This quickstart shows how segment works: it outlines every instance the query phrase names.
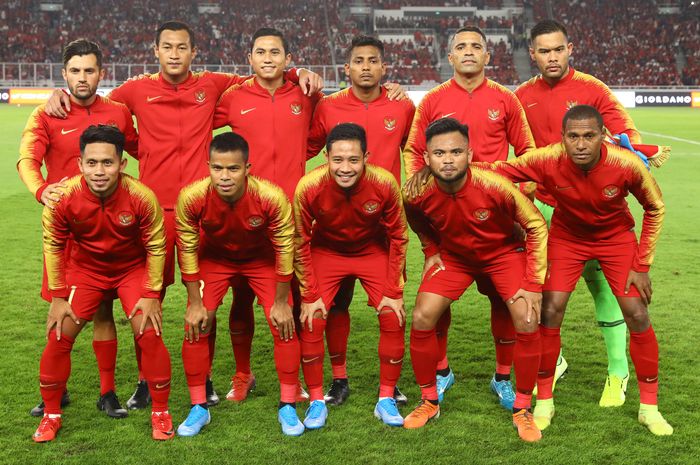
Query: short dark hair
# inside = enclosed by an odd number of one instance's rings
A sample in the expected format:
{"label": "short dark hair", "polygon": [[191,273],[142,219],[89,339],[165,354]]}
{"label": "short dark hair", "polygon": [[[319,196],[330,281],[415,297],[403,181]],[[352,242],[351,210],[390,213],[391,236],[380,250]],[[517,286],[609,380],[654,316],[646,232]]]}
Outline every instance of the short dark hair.
{"label": "short dark hair", "polygon": [[247,164],[249,157],[249,146],[246,140],[240,135],[234,132],[225,132],[217,135],[212,139],[209,151],[209,156],[213,152],[223,153],[240,151],[243,157],[243,161]]}
{"label": "short dark hair", "polygon": [[353,123],[343,123],[335,126],[329,133],[326,140],[326,147],[329,152],[333,143],[340,140],[349,141],[355,140],[360,142],[361,149],[364,155],[367,150],[367,144],[366,133],[363,127]]}
{"label": "short dark hair", "polygon": [[573,120],[578,121],[588,119],[595,119],[602,131],[604,124],[603,119],[600,113],[595,107],[588,105],[576,105],[567,111],[563,118],[562,125],[562,130],[564,130],[568,121]]}
{"label": "short dark hair", "polygon": [[250,46],[250,50],[252,51],[256,40],[261,37],[272,36],[277,37],[281,39],[285,55],[290,53],[289,45],[282,32],[274,28],[264,27],[259,29],[253,34]]}
{"label": "short dark hair", "polygon": [[92,54],[94,54],[96,58],[98,68],[102,68],[102,53],[98,44],[83,38],[72,41],[63,48],[63,63],[65,67],[70,59],[75,56],[82,56]]}
{"label": "short dark hair", "polygon": [[480,34],[483,39],[485,44],[489,43],[485,34],[482,29],[477,26],[464,26],[456,31],[451,37],[449,41],[449,49],[451,50],[453,46],[456,35],[466,32],[474,32]]}
{"label": "short dark hair", "polygon": [[176,31],[184,30],[188,33],[189,37],[190,43],[191,48],[195,48],[195,37],[194,33],[187,23],[176,21],[167,21],[159,26],[156,32],[156,36],[155,43],[157,47],[159,45],[161,33],[165,30]]}
{"label": "short dark hair", "polygon": [[382,41],[375,37],[364,35],[360,35],[353,38],[351,43],[347,51],[347,60],[349,61],[353,51],[356,48],[366,46],[371,46],[377,48],[379,52],[380,58],[383,59],[384,55],[384,46]]}
{"label": "short dark hair", "polygon": [[566,27],[561,23],[555,20],[550,19],[546,19],[539,22],[531,29],[530,34],[530,41],[534,42],[535,38],[541,35],[559,32],[563,33],[568,42],[568,33]]}
{"label": "short dark hair", "polygon": [[469,131],[467,126],[462,124],[456,119],[447,117],[449,118],[441,118],[433,122],[427,127],[425,132],[426,140],[426,145],[435,136],[453,132],[458,132],[464,136],[467,141],[469,140]]}
{"label": "short dark hair", "polygon": [[125,142],[125,136],[116,126],[100,124],[98,125],[92,125],[83,131],[80,137],[79,144],[81,156],[82,154],[83,156],[86,145],[94,143],[106,143],[114,145],[118,156],[122,158],[123,149]]}

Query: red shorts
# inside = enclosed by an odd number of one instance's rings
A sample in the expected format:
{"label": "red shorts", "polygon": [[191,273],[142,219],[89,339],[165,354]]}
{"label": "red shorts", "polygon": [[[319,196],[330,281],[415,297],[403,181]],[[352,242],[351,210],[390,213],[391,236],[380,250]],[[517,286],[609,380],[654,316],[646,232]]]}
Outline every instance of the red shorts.
{"label": "red shorts", "polygon": [[176,239],[175,222],[175,210],[163,210],[166,242],[166,250],[164,271],[163,278],[163,291],[168,286],[174,283],[175,261],[175,243]]}
{"label": "red shorts", "polygon": [[330,309],[338,291],[345,279],[347,287],[347,279],[359,279],[362,286],[367,293],[369,306],[376,308],[384,295],[387,281],[388,259],[388,254],[382,250],[379,254],[375,249],[370,254],[354,255],[345,255],[322,249],[312,249],[311,256],[314,272],[320,294],[326,308]]}
{"label": "red shorts", "polygon": [[548,243],[548,270],[543,290],[550,291],[572,292],[583,271],[585,262],[591,260],[598,260],[603,273],[615,296],[622,297],[638,297],[639,293],[635,287],[631,286],[628,294],[624,293],[625,284],[637,253],[637,242],[633,232],[623,239],[591,242],[575,241],[550,237]]}
{"label": "red shorts", "polygon": [[76,316],[84,320],[92,320],[102,301],[111,300],[116,297],[120,299],[124,312],[128,316],[142,295],[145,269],[142,265],[126,273],[115,277],[96,276],[80,270],[67,270],[66,279],[68,286],[71,290],[68,300]]}
{"label": "red shorts", "polygon": [[526,253],[513,251],[500,256],[489,263],[469,263],[462,259],[441,252],[441,257],[446,269],[441,271],[437,266],[428,271],[419,288],[418,292],[427,292],[439,295],[455,301],[459,299],[469,286],[476,280],[480,283],[490,281],[498,294],[505,301],[514,295],[519,290],[526,271]]}

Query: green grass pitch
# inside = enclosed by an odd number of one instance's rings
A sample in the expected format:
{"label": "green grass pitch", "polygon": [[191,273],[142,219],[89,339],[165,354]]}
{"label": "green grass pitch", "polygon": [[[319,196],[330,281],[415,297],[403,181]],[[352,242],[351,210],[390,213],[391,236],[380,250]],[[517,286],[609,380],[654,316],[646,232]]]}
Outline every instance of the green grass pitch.
{"label": "green grass pitch", "polygon": [[[624,407],[604,410],[596,405],[605,379],[606,363],[603,340],[595,324],[591,298],[582,284],[572,300],[561,334],[571,371],[557,386],[557,416],[539,444],[521,443],[512,427],[509,413],[501,408],[487,386],[495,364],[487,300],[471,288],[455,306],[448,353],[458,381],[446,397],[441,418],[418,431],[387,428],[372,416],[378,386],[377,324],[359,285],[352,309],[352,328],[348,360],[352,394],[346,405],[331,409],[327,427],[293,439],[282,436],[276,419],[277,385],[272,356],[272,340],[259,310],[252,363],[259,387],[245,403],[237,405],[224,401],[212,410],[212,423],[198,436],[158,444],[150,439],[149,412],[133,412],[124,420],[111,420],[94,408],[99,386],[89,327],[76,343],[69,387],[73,401],[64,413],[64,426],[55,442],[37,446],[30,437],[39,422],[27,413],[39,398],[37,382],[47,306],[38,296],[41,268],[40,207],[19,180],[15,167],[20,135],[31,108],[0,105],[0,155],[0,221],[2,225],[0,297],[0,441],[0,463],[61,463],[72,464],[187,463],[316,464],[326,463],[401,464],[405,463],[566,464],[697,464],[700,456],[697,399],[692,400],[700,371],[697,367],[700,326],[696,299],[700,294],[700,241],[698,237],[700,109],[633,109],[632,115],[648,142],[673,145],[672,159],[654,173],[664,193],[668,211],[652,274],[655,292],[650,312],[660,344],[660,408],[675,430],[673,437],[655,438],[637,422],[638,390],[633,377]],[[165,340],[172,356],[173,378],[171,409],[176,426],[187,415],[189,400],[180,356],[185,298],[183,285],[172,285],[164,304]],[[131,393],[136,377],[132,335],[118,304],[115,309],[120,344],[116,384],[123,403]],[[225,325],[220,325],[213,380],[222,399],[226,393],[234,364]],[[418,241],[412,235],[408,260],[409,277],[405,295],[408,312],[412,310],[422,262]],[[400,385],[414,407],[420,393],[413,379],[407,344],[406,360]],[[221,308],[220,319],[226,321],[230,296]]]}

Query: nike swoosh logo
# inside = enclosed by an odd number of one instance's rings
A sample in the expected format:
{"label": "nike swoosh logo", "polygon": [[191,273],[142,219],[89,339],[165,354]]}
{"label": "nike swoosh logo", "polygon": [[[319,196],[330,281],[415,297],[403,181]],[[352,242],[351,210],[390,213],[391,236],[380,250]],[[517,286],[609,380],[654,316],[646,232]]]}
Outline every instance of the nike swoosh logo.
{"label": "nike swoosh logo", "polygon": [[256,109],[256,107],[251,108],[246,110],[241,109],[240,114],[243,115],[244,115]]}
{"label": "nike swoosh logo", "polygon": [[151,102],[158,99],[164,97],[162,96],[156,96],[154,97],[147,97],[147,102]]}
{"label": "nike swoosh logo", "polygon": [[446,118],[451,116],[457,113],[455,112],[450,112],[452,113],[444,114],[440,117],[442,118]]}
{"label": "nike swoosh logo", "polygon": [[155,387],[157,389],[162,389],[170,385],[170,381],[166,383],[161,385],[162,384],[156,384]]}
{"label": "nike swoosh logo", "polygon": [[645,382],[650,383],[654,382],[658,380],[658,376],[651,378],[645,378]]}
{"label": "nike swoosh logo", "polygon": [[397,360],[391,359],[389,360],[390,364],[399,364],[403,362],[403,358]]}
{"label": "nike swoosh logo", "polygon": [[64,135],[71,133],[77,130],[77,128],[69,130],[62,129],[61,131],[61,134]]}
{"label": "nike swoosh logo", "polygon": [[40,388],[48,388],[58,386],[58,383],[48,384],[44,384],[40,383]]}
{"label": "nike swoosh logo", "polygon": [[334,359],[342,356],[342,354],[331,354],[333,355],[329,355],[330,360],[331,359]]}
{"label": "nike swoosh logo", "polygon": [[498,339],[498,344],[506,345],[511,344],[513,344],[517,341],[513,340],[510,340]]}
{"label": "nike swoosh logo", "polygon": [[321,356],[317,356],[309,359],[303,358],[302,359],[302,363],[310,363],[318,359]]}
{"label": "nike swoosh logo", "polygon": [[562,186],[556,186],[557,190],[563,190],[572,188],[574,186],[566,186],[560,187]]}
{"label": "nike swoosh logo", "polygon": [[528,104],[527,107],[529,108],[534,106],[538,104],[538,102],[536,102],[534,103]]}

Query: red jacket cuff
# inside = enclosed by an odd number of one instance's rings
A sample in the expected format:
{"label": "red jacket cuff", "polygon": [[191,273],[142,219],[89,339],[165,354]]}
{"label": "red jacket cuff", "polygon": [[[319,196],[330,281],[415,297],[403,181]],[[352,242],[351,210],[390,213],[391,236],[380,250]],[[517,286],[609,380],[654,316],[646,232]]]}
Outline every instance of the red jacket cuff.
{"label": "red jacket cuff", "polygon": [[295,84],[299,84],[299,76],[298,74],[300,69],[298,68],[291,68],[286,71],[284,76],[286,80],[287,80]]}
{"label": "red jacket cuff", "polygon": [[189,282],[200,281],[201,277],[199,272],[195,272],[197,273],[181,273],[181,278],[183,282]]}
{"label": "red jacket cuff", "polygon": [[287,275],[283,275],[277,274],[276,277],[277,282],[288,282],[292,280],[293,274],[294,273],[291,273]]}
{"label": "red jacket cuff", "polygon": [[532,292],[541,293],[543,285],[539,283],[536,283],[529,281],[524,280],[521,285],[521,288],[527,291]]}
{"label": "red jacket cuff", "polygon": [[41,201],[41,197],[43,193],[48,186],[48,183],[45,183],[36,191],[35,196],[36,200],[43,205],[43,202]]}
{"label": "red jacket cuff", "polygon": [[52,298],[59,298],[68,299],[68,298],[70,294],[70,289],[66,288],[62,288],[60,289],[54,289],[50,290],[50,294]]}
{"label": "red jacket cuff", "polygon": [[429,245],[428,245],[423,248],[423,252],[426,258],[430,257],[439,253],[440,253],[439,247],[437,245],[431,244]]}
{"label": "red jacket cuff", "polygon": [[643,273],[648,273],[650,269],[650,265],[646,265],[635,263],[632,268],[634,272]]}
{"label": "red jacket cuff", "polygon": [[402,289],[395,287],[389,287],[384,289],[383,296],[387,297],[391,299],[398,299],[403,297],[403,289]]}
{"label": "red jacket cuff", "polygon": [[155,291],[151,289],[143,289],[141,296],[143,298],[147,298],[160,299],[161,293],[161,291]]}

